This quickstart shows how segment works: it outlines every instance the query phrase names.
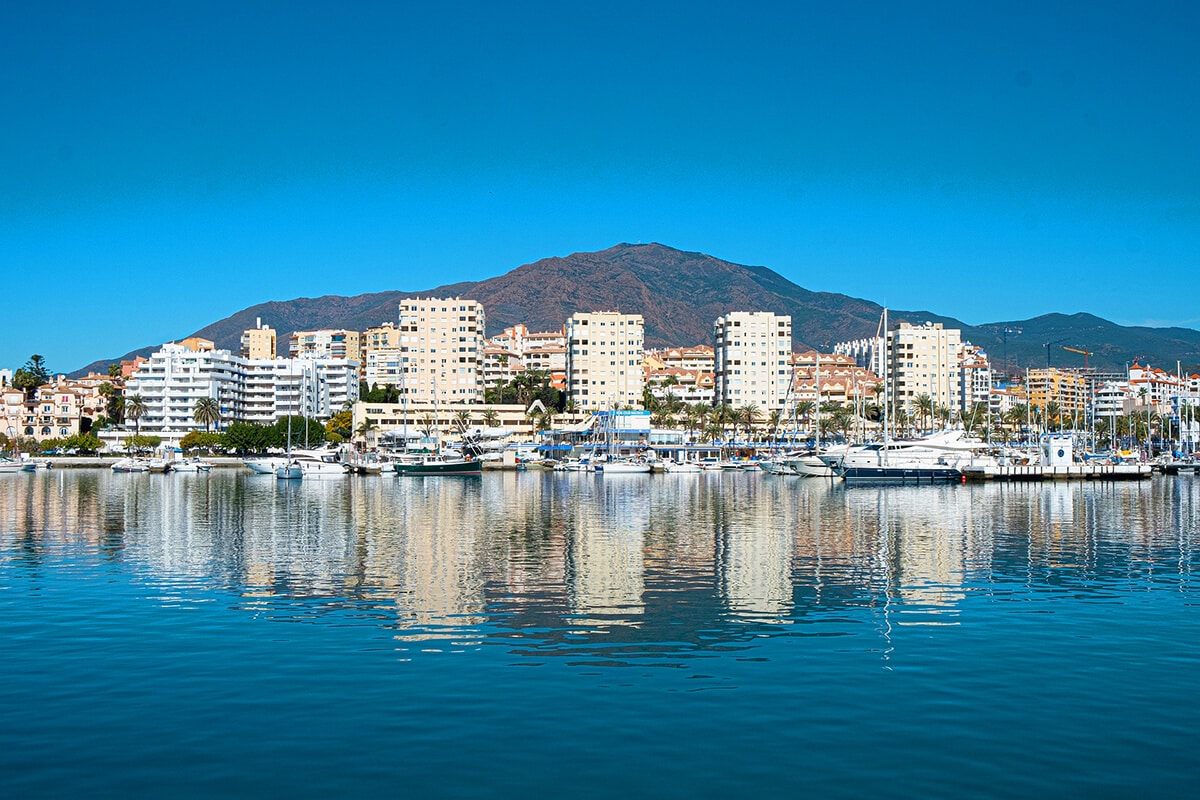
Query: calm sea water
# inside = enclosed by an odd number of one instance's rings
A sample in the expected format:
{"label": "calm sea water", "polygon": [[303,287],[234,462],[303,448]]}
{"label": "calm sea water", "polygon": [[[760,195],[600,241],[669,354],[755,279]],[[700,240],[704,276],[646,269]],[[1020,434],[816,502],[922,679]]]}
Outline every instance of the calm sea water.
{"label": "calm sea water", "polygon": [[846,488],[830,482],[749,474],[622,476],[528,473],[487,474],[480,480],[378,477],[286,483],[234,471],[169,476],[64,471],[0,477],[0,794],[6,797],[421,796],[739,797],[754,795],[861,797],[1193,796],[1200,781],[1200,585],[1197,581],[1200,481],[1188,475],[1130,484]]}

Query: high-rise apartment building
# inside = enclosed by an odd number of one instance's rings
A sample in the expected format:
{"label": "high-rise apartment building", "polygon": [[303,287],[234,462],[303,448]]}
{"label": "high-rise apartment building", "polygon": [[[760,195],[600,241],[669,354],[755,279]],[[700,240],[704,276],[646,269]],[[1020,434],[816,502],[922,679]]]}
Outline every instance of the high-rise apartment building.
{"label": "high-rise apartment building", "polygon": [[582,411],[596,411],[623,408],[638,408],[642,406],[644,342],[644,324],[642,315],[614,312],[575,313],[567,322],[567,389],[571,401]]}
{"label": "high-rise apartment building", "polygon": [[450,404],[469,404],[483,402],[483,388],[481,370],[483,357],[485,318],[483,306],[477,301],[458,298],[414,298],[401,300],[398,325],[401,366],[401,394],[416,402],[436,402]]}
{"label": "high-rise apartment building", "polygon": [[887,332],[889,398],[894,407],[904,408],[912,414],[918,397],[925,394],[938,406],[959,409],[962,397],[960,386],[961,377],[960,354],[962,347],[961,330],[944,328],[942,324],[929,322],[915,326],[903,321]]}
{"label": "high-rise apartment building", "polygon": [[727,403],[736,407],[753,406],[761,413],[784,410],[791,377],[792,334],[790,316],[764,312],[732,312],[717,319],[714,325],[715,342],[714,349],[714,402]]}

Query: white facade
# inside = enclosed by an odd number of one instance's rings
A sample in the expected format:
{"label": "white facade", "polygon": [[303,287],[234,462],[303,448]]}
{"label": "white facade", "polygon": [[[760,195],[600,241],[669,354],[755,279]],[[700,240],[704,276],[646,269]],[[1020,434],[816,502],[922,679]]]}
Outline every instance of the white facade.
{"label": "white facade", "polygon": [[[144,434],[158,435],[169,441],[176,441],[190,431],[203,430],[204,426],[194,420],[196,402],[202,398],[215,398],[219,403],[222,427],[234,421],[241,421],[269,424],[288,414],[299,414],[318,419],[327,419],[358,398],[357,361],[342,359],[244,359],[225,350],[194,351],[182,345],[172,343],[165,345],[139,366],[126,382],[125,397],[140,396],[145,404],[145,410],[136,426]],[[125,427],[134,427],[132,420]]]}
{"label": "white facade", "polygon": [[567,389],[569,398],[580,410],[591,411],[625,408],[638,408],[642,406],[644,342],[644,324],[642,315],[613,312],[575,313],[567,323]]}
{"label": "white facade", "polygon": [[358,400],[358,361],[336,358],[297,358],[290,359],[255,360],[247,362],[247,383],[243,421],[269,424],[290,415],[326,420]]}
{"label": "white facade", "polygon": [[771,312],[732,312],[717,319],[715,323],[714,370],[715,375],[714,398],[716,403],[727,403],[736,407],[755,406],[761,414],[783,410],[786,404],[791,376],[792,337],[790,316],[775,314]]}
{"label": "white facade", "polygon": [[380,347],[366,350],[363,368],[363,381],[371,388],[378,386],[400,386],[403,380],[403,370],[405,363],[405,355],[401,347]]}
{"label": "white facade", "polygon": [[176,438],[190,431],[204,429],[193,418],[197,401],[202,398],[213,398],[218,400],[223,420],[241,418],[245,412],[246,360],[232,354],[226,350],[193,350],[180,344],[167,343],[134,371],[126,382],[125,397],[140,396],[146,408],[135,426],[133,420],[127,421],[127,427],[140,429],[141,433]]}
{"label": "white facade", "polygon": [[458,298],[418,298],[405,298],[400,302],[398,327],[402,362],[401,393],[414,402],[437,402],[445,404],[475,404],[483,401],[482,365],[484,342],[485,318],[483,306],[477,301]]}
{"label": "white facade", "polygon": [[964,343],[960,355],[960,388],[961,392],[960,407],[962,411],[969,411],[977,404],[989,402],[992,384],[992,372],[987,355],[981,348]]}
{"label": "white facade", "polygon": [[310,331],[297,331],[292,333],[289,346],[289,356],[294,357],[338,358],[358,361],[361,355],[362,345],[362,334],[357,331],[342,329],[321,329]]}

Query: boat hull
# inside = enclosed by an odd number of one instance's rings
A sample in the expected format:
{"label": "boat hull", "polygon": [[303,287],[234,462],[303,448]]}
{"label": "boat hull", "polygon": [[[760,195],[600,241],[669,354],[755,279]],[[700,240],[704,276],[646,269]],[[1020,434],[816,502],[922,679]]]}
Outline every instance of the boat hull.
{"label": "boat hull", "polygon": [[851,466],[844,469],[840,475],[846,483],[889,483],[910,484],[961,483],[963,479],[963,473],[956,468],[941,466],[884,466],[880,467],[860,466]]}
{"label": "boat hull", "polygon": [[394,467],[397,475],[408,476],[482,476],[482,466],[480,461],[474,461],[448,461],[430,462],[396,463]]}

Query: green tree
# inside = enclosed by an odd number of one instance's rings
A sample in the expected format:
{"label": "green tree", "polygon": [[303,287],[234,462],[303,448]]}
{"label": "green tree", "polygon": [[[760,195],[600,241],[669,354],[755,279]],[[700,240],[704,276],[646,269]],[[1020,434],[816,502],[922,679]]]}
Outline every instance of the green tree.
{"label": "green tree", "polygon": [[264,452],[271,447],[282,447],[284,442],[284,437],[278,435],[274,426],[269,426],[243,422],[234,422],[227,426],[221,436],[223,446],[241,455]]}
{"label": "green tree", "polygon": [[499,414],[493,409],[489,408],[483,413],[482,418],[484,425],[490,428],[498,426],[500,421]]}
{"label": "green tree", "polygon": [[196,450],[206,450],[210,452],[224,444],[224,437],[219,433],[212,432],[190,431],[181,438],[180,443],[180,447],[187,451]]}
{"label": "green tree", "polygon": [[354,435],[363,439],[368,446],[371,444],[371,434],[379,427],[371,417],[366,417],[362,423],[354,430]]}
{"label": "green tree", "polygon": [[740,423],[744,430],[748,439],[753,439],[754,426],[759,415],[759,410],[757,406],[751,403],[749,403],[734,410],[734,428],[736,436],[737,427]]}
{"label": "green tree", "polygon": [[934,410],[934,402],[928,393],[920,393],[914,399],[914,404],[917,411],[920,415],[922,429],[927,431],[931,428],[929,422]]}
{"label": "green tree", "polygon": [[42,356],[34,353],[23,367],[18,369],[12,376],[12,386],[25,392],[27,397],[31,397],[36,389],[49,381],[49,374]]}
{"label": "green tree", "polygon": [[197,399],[194,407],[193,418],[195,421],[205,426],[205,430],[210,431],[212,426],[220,422],[221,418],[220,405],[216,398],[210,397],[202,397]]}
{"label": "green tree", "polygon": [[107,372],[108,377],[113,378],[120,378],[122,374],[122,368],[120,363],[114,363],[109,365]]}
{"label": "green tree", "polygon": [[125,438],[124,445],[127,450],[131,449],[137,451],[142,451],[153,450],[159,447],[162,442],[162,437],[155,435],[144,435],[137,434]]}
{"label": "green tree", "polygon": [[[319,421],[301,416],[292,416],[290,424],[291,434],[291,447],[295,448],[300,447],[317,448],[326,442],[326,428]],[[273,425],[274,433],[272,447],[286,447],[288,443],[289,418],[285,417],[276,421]]]}
{"label": "green tree", "polygon": [[841,434],[843,439],[848,439],[850,431],[854,424],[855,416],[851,407],[844,405],[837,405],[829,414],[826,418],[833,429],[838,430]]}

